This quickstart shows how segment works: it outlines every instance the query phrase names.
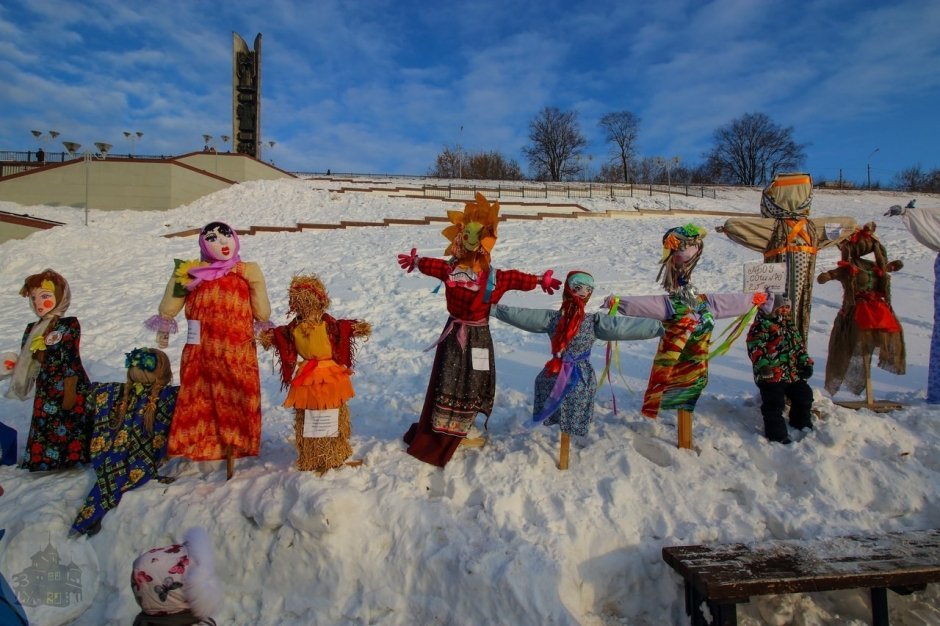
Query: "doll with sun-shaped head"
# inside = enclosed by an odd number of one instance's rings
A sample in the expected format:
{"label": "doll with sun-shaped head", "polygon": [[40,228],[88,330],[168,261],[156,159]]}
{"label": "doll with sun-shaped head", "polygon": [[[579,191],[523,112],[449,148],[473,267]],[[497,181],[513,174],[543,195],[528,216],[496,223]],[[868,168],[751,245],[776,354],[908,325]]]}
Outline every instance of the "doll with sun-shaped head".
{"label": "doll with sun-shaped head", "polygon": [[663,334],[662,324],[657,320],[628,317],[615,317],[602,313],[585,313],[585,307],[595,289],[592,274],[581,271],[571,271],[566,278],[560,310],[515,307],[498,304],[493,313],[497,319],[526,331],[549,334],[552,357],[536,377],[533,410],[533,424],[559,425],[563,434],[561,470],[566,468],[567,436],[583,437],[587,435],[594,411],[594,398],[597,386],[596,375],[590,360],[593,343],[598,340],[630,340],[657,337]]}
{"label": "doll with sun-shaped head", "polygon": [[183,349],[180,366],[180,388],[170,434],[168,455],[200,461],[227,459],[229,479],[233,474],[234,458],[259,455],[261,435],[260,379],[255,340],[255,326],[269,327],[270,306],[263,276],[258,264],[241,260],[238,234],[229,226],[221,222],[211,222],[202,229],[199,236],[200,259],[196,261],[177,261],[156,314],[144,324],[157,333],[157,347],[167,348],[169,334],[177,332],[176,315],[184,309],[187,322],[186,344]]}
{"label": "doll with sun-shaped head", "polygon": [[[702,255],[706,230],[692,223],[670,229],[663,235],[663,246],[658,277],[667,294],[659,296],[609,296],[604,303],[605,308],[615,308],[620,314],[661,320],[665,330],[654,358],[641,412],[647,417],[656,418],[661,409],[678,409],[680,417],[679,447],[691,447],[691,414],[708,381],[708,360],[712,333],[716,319],[743,316],[751,312],[753,306],[766,302],[766,294],[728,293],[703,294],[698,292],[692,282],[692,272]],[[715,351],[720,354],[735,337],[744,331],[744,325],[750,319],[740,318],[730,339]]]}
{"label": "doll with sun-shaped head", "polygon": [[[892,373],[902,375],[906,372],[906,356],[903,330],[891,306],[890,273],[903,268],[902,260],[888,261],[885,249],[875,234],[876,225],[872,222],[857,229],[838,245],[843,256],[835,269],[820,274],[816,280],[821,284],[837,279],[843,286],[843,302],[834,322],[830,337],[825,383],[826,390],[834,395],[843,384],[854,394],[860,394],[869,383],[870,361],[873,353],[878,350],[878,367]],[[872,254],[872,259],[863,258]]]}
{"label": "doll with sun-shaped head", "polygon": [[85,393],[89,381],[80,356],[81,327],[76,317],[63,317],[71,302],[70,287],[65,278],[50,268],[25,278],[19,294],[29,299],[33,311],[39,319],[26,326],[19,353],[12,362],[11,380],[7,396],[25,401],[34,387],[33,412],[22,467],[31,471],[61,469],[87,460],[87,437],[88,423],[85,412]]}
{"label": "doll with sun-shaped head", "polygon": [[477,413],[489,416],[493,406],[496,380],[492,341],[488,324],[490,310],[508,290],[528,291],[540,286],[549,295],[562,284],[548,270],[539,276],[515,270],[500,270],[491,266],[491,252],[496,242],[499,206],[498,201],[491,204],[478,192],[475,199],[466,203],[464,211],[448,211],[450,225],[441,232],[449,242],[445,251],[451,258],[446,259],[418,256],[416,249],[398,256],[399,265],[407,272],[415,270],[443,281],[449,318],[439,338],[429,349],[436,349],[424,405],[419,421],[413,424],[403,437],[409,454],[427,463],[444,467],[473,426]]}
{"label": "doll with sun-shaped head", "polygon": [[354,395],[351,379],[358,343],[367,340],[371,333],[371,325],[366,321],[351,319],[337,319],[326,312],[330,306],[330,298],[322,281],[315,274],[294,276],[288,291],[289,310],[295,316],[288,324],[260,332],[259,341],[264,349],[274,348],[280,367],[282,388],[289,389],[284,406],[295,410],[295,435],[298,452],[297,469],[321,472],[344,465],[352,452],[349,440],[351,432],[350,416],[347,403]]}

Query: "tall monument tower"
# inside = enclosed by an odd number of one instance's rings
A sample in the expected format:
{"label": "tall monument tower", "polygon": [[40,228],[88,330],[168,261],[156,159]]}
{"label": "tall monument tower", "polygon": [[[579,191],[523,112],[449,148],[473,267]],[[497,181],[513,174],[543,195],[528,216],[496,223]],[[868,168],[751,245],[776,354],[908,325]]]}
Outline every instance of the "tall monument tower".
{"label": "tall monument tower", "polygon": [[237,33],[233,33],[233,74],[232,78],[233,92],[233,142],[236,153],[246,154],[261,159],[261,33],[255,37],[253,50],[249,49],[248,44]]}

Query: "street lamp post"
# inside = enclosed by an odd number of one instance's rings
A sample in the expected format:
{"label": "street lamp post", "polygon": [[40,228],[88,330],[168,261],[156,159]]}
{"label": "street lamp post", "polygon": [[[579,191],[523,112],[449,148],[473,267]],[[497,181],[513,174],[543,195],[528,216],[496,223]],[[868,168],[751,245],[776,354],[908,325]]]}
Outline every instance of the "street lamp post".
{"label": "street lamp post", "polygon": [[[270,149],[273,150],[274,146],[276,145],[276,141],[272,140],[270,140],[267,142]],[[270,159],[270,163],[274,166],[274,162],[273,159]]]}
{"label": "street lamp post", "polygon": [[[30,130],[32,136],[40,142],[40,149],[42,149],[42,145],[49,141],[55,140],[60,134],[58,131],[52,130],[48,131],[48,135],[42,133],[42,131],[36,130]],[[44,153],[43,155],[43,163],[45,159]],[[37,151],[37,161],[39,156]],[[43,154],[45,151],[43,149]]]}
{"label": "street lamp post", "polygon": [[[88,226],[89,211],[90,163],[94,160],[105,160],[109,151],[110,151],[113,145],[103,142],[96,142],[94,144],[98,151],[97,154],[87,150],[82,153],[84,165],[85,190],[84,214],[85,212],[85,225]],[[73,158],[78,154],[81,148],[81,144],[64,140],[63,144],[66,149]]]}
{"label": "street lamp post", "polygon": [[130,158],[133,158],[136,142],[141,139],[144,133],[140,131],[132,132],[128,131],[124,131],[123,134],[126,139],[130,142],[131,146],[131,152],[129,155]]}
{"label": "street lamp post", "polygon": [[871,188],[871,164],[870,162],[873,155],[879,151],[878,146],[868,155],[867,162],[867,188],[870,192]]}

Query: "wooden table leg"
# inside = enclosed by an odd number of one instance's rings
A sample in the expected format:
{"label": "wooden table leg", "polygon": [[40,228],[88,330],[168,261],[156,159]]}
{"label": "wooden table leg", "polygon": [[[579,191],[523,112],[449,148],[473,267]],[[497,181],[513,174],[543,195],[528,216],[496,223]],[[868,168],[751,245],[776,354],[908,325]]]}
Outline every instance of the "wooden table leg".
{"label": "wooden table leg", "polygon": [[889,626],[888,614],[887,588],[871,588],[870,592],[872,608],[872,622],[873,626]]}

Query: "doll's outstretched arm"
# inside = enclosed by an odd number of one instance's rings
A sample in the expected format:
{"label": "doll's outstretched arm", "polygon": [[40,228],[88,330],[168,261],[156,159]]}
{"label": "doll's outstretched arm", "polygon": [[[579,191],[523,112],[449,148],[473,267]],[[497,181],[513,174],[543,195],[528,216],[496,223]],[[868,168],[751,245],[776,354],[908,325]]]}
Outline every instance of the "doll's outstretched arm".
{"label": "doll's outstretched arm", "polygon": [[498,304],[490,310],[492,315],[501,321],[526,331],[540,333],[548,333],[552,311],[545,309],[534,309],[509,306],[501,304]]}
{"label": "doll's outstretched arm", "polygon": [[369,322],[362,320],[355,320],[351,327],[352,336],[357,337],[368,338],[372,332],[372,326]]}

